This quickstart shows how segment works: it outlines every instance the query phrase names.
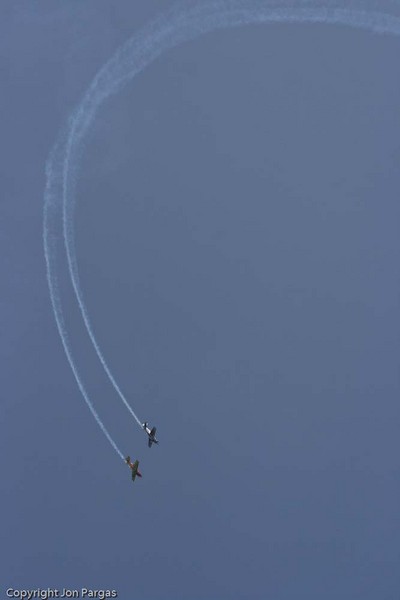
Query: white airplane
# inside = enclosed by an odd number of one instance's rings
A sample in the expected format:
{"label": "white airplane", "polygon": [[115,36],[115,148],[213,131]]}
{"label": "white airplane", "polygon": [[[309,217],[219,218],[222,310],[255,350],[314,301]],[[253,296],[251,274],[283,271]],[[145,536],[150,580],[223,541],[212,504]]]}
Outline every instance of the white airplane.
{"label": "white airplane", "polygon": [[149,438],[148,441],[148,446],[151,447],[153,443],[157,444],[159,443],[155,436],[156,432],[156,426],[151,429],[150,429],[147,422],[146,422],[141,425],[147,434]]}

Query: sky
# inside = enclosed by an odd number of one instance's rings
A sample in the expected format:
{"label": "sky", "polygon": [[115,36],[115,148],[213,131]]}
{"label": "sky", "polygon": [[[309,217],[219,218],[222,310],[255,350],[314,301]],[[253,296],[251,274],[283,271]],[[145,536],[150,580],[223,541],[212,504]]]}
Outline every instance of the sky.
{"label": "sky", "polygon": [[111,371],[139,418],[157,426],[160,444],[148,450],[145,436],[115,393],[90,344],[65,265],[59,264],[60,289],[74,357],[93,404],[123,454],[139,459],[143,478],[132,484],[129,470],[105,438],[85,404],[64,353],[51,306],[43,250],[43,212],[46,161],[61,129],[100,68],[127,39],[173,4],[168,1],[40,0],[36,3],[3,1],[0,8],[1,116],[0,277],[0,355],[2,367],[1,434],[0,438],[2,539],[0,547],[1,599],[8,589],[54,588],[116,590],[120,600],[362,600],[398,600],[399,592],[400,524],[399,299],[400,82],[396,74],[400,39],[338,25],[254,25],[212,32],[164,53],[100,109],[86,139],[76,186],[75,235],[80,281],[94,332]]}

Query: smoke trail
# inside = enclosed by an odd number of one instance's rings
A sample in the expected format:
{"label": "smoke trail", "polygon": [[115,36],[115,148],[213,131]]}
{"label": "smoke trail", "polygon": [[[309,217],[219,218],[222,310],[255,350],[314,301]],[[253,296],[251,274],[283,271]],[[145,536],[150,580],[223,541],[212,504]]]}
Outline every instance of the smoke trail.
{"label": "smoke trail", "polygon": [[[193,4],[184,3],[176,6],[128,40],[99,71],[80,103],[69,119],[63,156],[60,164],[50,161],[47,170],[48,188],[52,188],[52,182],[58,182],[62,189],[60,198],[54,198],[52,202],[59,202],[63,207],[63,231],[69,271],[76,298],[89,336],[102,365],[117,393],[139,425],[140,421],[128,403],[116,382],[97,343],[85,303],[80,283],[74,243],[74,228],[73,221],[75,202],[75,189],[84,139],[100,105],[108,98],[119,91],[135,76],[165,51],[201,35],[214,30],[251,24],[302,23],[340,24],[377,33],[400,35],[399,3],[394,0],[349,0],[340,2],[336,0],[217,0],[213,2],[206,1]],[[49,274],[49,252],[53,251],[51,246],[45,243],[50,294],[55,297],[54,282],[54,273]],[[45,212],[49,204],[48,195],[46,191]],[[54,308],[56,319],[61,318]],[[47,235],[45,226],[45,241]]]}
{"label": "smoke trail", "polygon": [[58,143],[50,155],[46,168],[47,181],[45,194],[46,198],[44,213],[43,231],[44,233],[44,250],[46,262],[48,282],[49,286],[52,305],[58,329],[67,358],[84,399],[99,426],[110,443],[122,460],[124,456],[102,422],[90,399],[79,374],[77,367],[74,361],[71,347],[64,319],[58,283],[56,263],[57,253],[57,237],[55,227],[57,220],[61,220],[61,207],[57,206],[57,193],[54,186],[55,180],[49,175],[52,171],[55,165],[60,146]]}

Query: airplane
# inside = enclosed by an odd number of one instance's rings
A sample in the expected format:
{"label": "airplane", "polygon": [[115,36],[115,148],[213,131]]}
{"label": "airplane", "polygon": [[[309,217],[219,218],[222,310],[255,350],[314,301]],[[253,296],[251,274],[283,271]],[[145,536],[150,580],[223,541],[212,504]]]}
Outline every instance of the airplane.
{"label": "airplane", "polygon": [[135,481],[136,476],[140,477],[141,479],[142,475],[138,470],[139,462],[137,459],[136,461],[132,463],[130,456],[127,456],[125,460],[125,461],[131,469],[132,471],[132,481]]}
{"label": "airplane", "polygon": [[148,427],[148,423],[146,422],[141,425],[149,437],[148,442],[149,449],[151,447],[153,443],[159,444],[157,443],[159,443],[155,436],[156,432],[156,426],[151,429]]}

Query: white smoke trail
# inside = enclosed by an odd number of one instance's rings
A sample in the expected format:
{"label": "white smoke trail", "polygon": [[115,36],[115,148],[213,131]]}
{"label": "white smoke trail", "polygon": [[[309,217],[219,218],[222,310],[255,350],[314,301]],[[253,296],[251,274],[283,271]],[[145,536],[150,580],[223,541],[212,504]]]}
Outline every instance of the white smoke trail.
{"label": "white smoke trail", "polygon": [[[45,214],[52,201],[63,205],[63,231],[69,271],[78,304],[89,336],[102,365],[117,393],[139,425],[140,421],[128,403],[113,376],[101,351],[94,334],[80,284],[74,242],[74,230],[73,221],[75,201],[75,188],[84,138],[101,104],[108,98],[119,91],[140,72],[165,51],[213,30],[252,24],[301,23],[340,24],[377,33],[400,35],[399,3],[394,0],[327,0],[323,1],[301,0],[217,0],[213,2],[183,3],[176,6],[128,40],[99,71],[79,105],[68,121],[67,136],[61,163],[49,161],[47,175],[49,189],[56,181],[61,187],[61,197],[50,199],[46,191]],[[54,274],[49,267],[51,263],[48,254],[53,250],[46,242],[46,228],[45,224],[45,250],[48,267],[48,277],[51,297],[55,296],[54,283]]]}
{"label": "white smoke trail", "polygon": [[61,221],[61,206],[57,203],[57,199],[59,192],[55,186],[55,180],[50,175],[55,166],[61,145],[57,144],[50,156],[46,168],[47,181],[45,194],[46,200],[44,214],[44,249],[50,294],[53,309],[58,329],[68,361],[70,365],[80,390],[85,401],[99,426],[110,443],[121,459],[125,458],[101,420],[91,401],[80,376],[74,360],[64,318],[59,290],[57,274],[57,242],[59,237],[56,233],[56,229],[57,221]]}

